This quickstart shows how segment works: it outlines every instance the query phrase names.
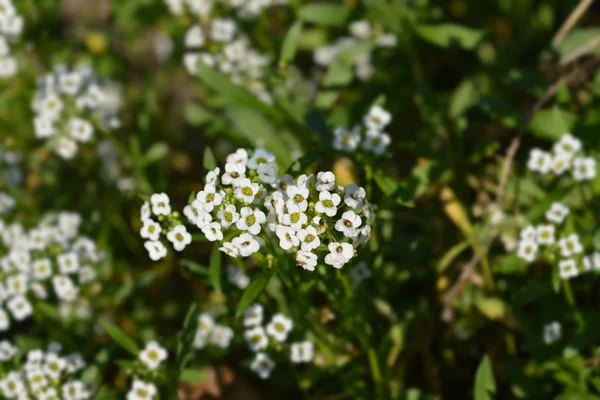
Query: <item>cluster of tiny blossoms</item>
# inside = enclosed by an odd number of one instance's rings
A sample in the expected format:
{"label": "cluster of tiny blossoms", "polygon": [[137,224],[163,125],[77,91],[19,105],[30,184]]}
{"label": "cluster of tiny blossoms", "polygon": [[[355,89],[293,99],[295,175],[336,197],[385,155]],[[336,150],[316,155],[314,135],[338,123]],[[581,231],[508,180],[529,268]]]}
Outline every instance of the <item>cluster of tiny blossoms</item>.
{"label": "cluster of tiny blossoms", "polygon": [[380,106],[373,106],[368,113],[363,119],[363,124],[354,126],[351,130],[339,126],[334,132],[333,147],[337,150],[349,152],[354,152],[361,148],[368,152],[371,152],[377,155],[381,155],[384,153],[391,142],[391,138],[384,130],[387,125],[391,122],[391,114]]}
{"label": "cluster of tiny blossoms", "polygon": [[246,19],[256,17],[266,7],[281,4],[275,0],[225,1],[203,0],[174,1],[166,0],[174,14],[179,15],[185,13],[186,5],[190,12],[199,21],[189,27],[185,35],[184,43],[187,50],[184,56],[184,64],[190,74],[195,75],[199,63],[218,70],[228,75],[232,82],[246,87],[261,100],[268,104],[272,103],[272,98],[264,82],[265,70],[269,63],[269,59],[263,55],[252,46],[250,39],[232,16],[234,11],[239,16]]}
{"label": "cluster of tiny blossoms", "polygon": [[547,212],[545,216],[549,223],[536,226],[530,225],[521,230],[517,253],[520,258],[528,262],[533,262],[538,256],[538,252],[542,247],[546,247],[546,254],[552,258],[556,255],[561,259],[558,264],[559,270],[559,274],[562,279],[569,279],[579,275],[578,264],[583,262],[586,270],[590,270],[593,268],[600,268],[600,262],[598,267],[595,267],[596,262],[600,260],[599,256],[597,260],[593,255],[582,258],[584,250],[577,233],[558,232],[558,230],[565,220],[570,211],[568,207],[561,203],[555,202]]}
{"label": "cluster of tiny blossoms", "polygon": [[218,324],[213,316],[207,313],[201,313],[198,319],[198,323],[193,344],[193,347],[198,350],[203,349],[209,345],[215,346],[224,349],[229,347],[234,337],[234,331],[229,327],[224,325]]}
{"label": "cluster of tiny blossoms", "polygon": [[548,152],[538,149],[532,149],[529,155],[529,159],[527,165],[530,170],[545,175],[552,174],[556,176],[560,176],[567,172],[571,173],[573,179],[577,181],[584,181],[593,180],[596,176],[596,160],[591,157],[587,157],[582,154],[582,145],[580,140],[566,132],[561,139],[554,144],[552,152]]}
{"label": "cluster of tiny blossoms", "polygon": [[11,0],[0,0],[0,79],[10,78],[16,74],[18,69],[16,58],[11,53],[10,43],[14,42],[19,38],[22,33],[24,24],[23,18],[19,15]]}
{"label": "cluster of tiny blossoms", "polygon": [[60,344],[54,343],[46,350],[31,350],[23,357],[19,348],[8,341],[0,341],[0,391],[5,399],[12,399],[23,400],[27,399],[46,400],[84,400],[92,398],[92,393],[88,385],[76,377],[86,366],[81,354],[75,353],[65,356],[59,354],[62,348]]}
{"label": "cluster of tiny blossoms", "polygon": [[158,398],[158,392],[156,384],[151,381],[156,377],[156,372],[164,361],[168,358],[168,354],[166,350],[160,346],[157,342],[153,341],[147,343],[145,348],[138,354],[138,361],[140,368],[136,368],[136,376],[127,395],[127,400],[149,400]]}
{"label": "cluster of tiny blossoms", "polygon": [[39,78],[37,90],[32,103],[32,107],[35,112],[34,126],[36,137],[46,140],[49,148],[64,159],[72,159],[78,151],[79,143],[87,143],[92,141],[98,129],[108,131],[117,128],[120,124],[118,117],[118,110],[120,106],[120,96],[117,89],[109,83],[102,83],[96,75],[93,69],[87,65],[80,65],[73,70],[69,70],[66,66],[60,65],[51,73]]}
{"label": "cluster of tiny blossoms", "polygon": [[255,352],[255,357],[250,366],[250,367],[260,378],[265,379],[269,377],[276,364],[266,352],[280,352],[287,349],[291,361],[297,364],[311,362],[313,358],[314,346],[312,342],[308,341],[295,342],[286,347],[285,344],[293,328],[293,321],[280,313],[274,315],[265,327],[262,326],[263,320],[263,307],[256,303],[249,307],[244,313],[243,324],[246,330],[244,336],[251,351]]}
{"label": "cluster of tiny blossoms", "polygon": [[[316,50],[313,56],[315,63],[322,67],[328,67],[339,53],[350,46],[356,45],[360,41],[373,40],[376,47],[385,48],[394,48],[397,44],[397,39],[395,35],[390,33],[383,33],[381,26],[373,26],[368,20],[360,20],[354,22],[349,25],[351,36],[341,37],[334,42],[320,47]],[[375,72],[375,68],[372,62],[372,56],[371,52],[367,52],[356,58],[354,62],[355,76],[362,81],[369,81]]]}
{"label": "cluster of tiny blossoms", "polygon": [[11,320],[22,321],[33,315],[33,302],[57,302],[62,312],[68,314],[76,310],[86,315],[86,303],[76,304],[83,298],[81,291],[87,291],[96,278],[96,267],[103,257],[93,241],[79,234],[81,219],[79,214],[62,212],[57,214],[49,214],[35,227],[28,230],[20,223],[6,224],[0,220],[0,331],[7,331],[11,325]]}
{"label": "cluster of tiny blossoms", "polygon": [[[7,186],[13,186],[21,184],[23,180],[23,174],[21,166],[23,158],[23,155],[17,151],[5,149],[0,145],[0,182]],[[0,204],[0,211],[2,207]]]}

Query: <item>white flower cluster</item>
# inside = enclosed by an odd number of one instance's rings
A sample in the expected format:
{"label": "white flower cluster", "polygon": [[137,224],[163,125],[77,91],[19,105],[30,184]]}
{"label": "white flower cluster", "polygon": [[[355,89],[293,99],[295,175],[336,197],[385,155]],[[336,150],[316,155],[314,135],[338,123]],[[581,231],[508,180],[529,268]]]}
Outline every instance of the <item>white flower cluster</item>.
{"label": "white flower cluster", "polygon": [[[320,47],[316,50],[313,56],[315,63],[322,67],[326,67],[330,65],[339,53],[350,46],[356,45],[359,41],[370,40],[374,41],[375,46],[381,48],[394,48],[397,44],[397,39],[395,35],[391,33],[383,33],[380,26],[373,26],[368,20],[358,20],[349,25],[351,36],[341,37],[334,42]],[[354,62],[355,76],[362,81],[369,81],[375,73],[375,68],[372,62],[372,56],[371,52],[367,52],[356,58]]]}
{"label": "white flower cluster", "polygon": [[[530,225],[521,230],[519,243],[517,253],[519,257],[528,262],[533,262],[537,257],[540,246],[547,246],[547,250],[553,254],[555,253],[563,259],[558,262],[559,274],[562,279],[569,279],[579,275],[578,262],[581,258],[584,250],[577,233],[567,233],[560,235],[557,231],[569,213],[569,208],[562,203],[554,202],[546,213],[546,219],[552,223],[548,224],[541,224],[535,227]],[[586,270],[591,270],[600,259],[596,260],[593,255],[583,258]],[[555,238],[558,236],[562,237],[558,240]]]}
{"label": "white flower cluster", "polygon": [[195,75],[199,63],[218,70],[229,76],[232,82],[244,86],[254,94],[262,101],[268,104],[272,104],[272,97],[267,87],[264,83],[265,70],[270,60],[253,47],[250,39],[234,18],[234,13],[243,18],[252,18],[258,16],[264,8],[283,3],[278,0],[235,0],[231,1],[221,0],[166,0],[173,14],[178,15],[185,14],[185,4],[190,12],[199,21],[189,27],[185,35],[184,43],[187,50],[183,59],[184,65],[190,74]]}
{"label": "white flower cluster", "polygon": [[21,184],[23,180],[23,174],[21,166],[23,158],[22,154],[20,152],[12,150],[4,149],[0,145],[0,180],[4,182],[8,186],[13,186]]}
{"label": "white flower cluster", "polygon": [[10,78],[16,74],[18,69],[16,58],[11,53],[10,44],[18,39],[22,34],[24,23],[23,19],[18,13],[11,0],[0,0],[0,79]]}
{"label": "white flower cluster", "polygon": [[151,400],[156,398],[157,393],[157,389],[155,384],[137,379],[133,381],[130,390],[127,395],[127,400]]}
{"label": "white flower cluster", "polygon": [[0,331],[7,331],[10,327],[10,317],[17,321],[26,320],[33,312],[32,301],[52,301],[54,297],[61,307],[71,308],[82,297],[81,292],[86,290],[96,278],[96,267],[103,257],[93,241],[79,234],[81,219],[79,214],[62,212],[57,214],[49,214],[35,227],[28,230],[20,223],[6,224],[0,220]]}
{"label": "white flower cluster", "polygon": [[81,354],[75,353],[65,356],[59,356],[62,346],[56,343],[50,346],[48,350],[32,350],[27,353],[24,361],[20,360],[21,350],[8,341],[0,341],[0,369],[2,373],[0,383],[0,391],[5,399],[14,399],[23,400],[27,399],[48,400],[84,400],[92,398],[91,390],[85,382],[75,378],[86,366]]}
{"label": "white flower cluster", "polygon": [[286,4],[286,0],[165,0],[171,14],[178,16],[183,16],[187,11],[194,16],[205,19],[211,15],[215,9],[222,8],[234,11],[240,18],[247,19],[253,19],[259,16],[263,10],[272,6]]}
{"label": "white flower cluster", "polygon": [[168,355],[167,351],[163,348],[155,341],[151,341],[146,344],[146,346],[140,353],[138,357],[144,366],[150,370],[154,370],[158,369],[163,362],[167,359]]}
{"label": "white flower cluster", "polygon": [[384,130],[386,126],[390,123],[392,118],[390,113],[380,106],[373,106],[368,113],[363,119],[363,124],[354,126],[351,130],[341,127],[336,128],[334,132],[333,147],[337,150],[349,152],[354,152],[360,147],[366,151],[371,152],[377,155],[381,155],[384,153],[391,142],[391,138]]}
{"label": "white flower cluster", "polygon": [[529,170],[545,175],[552,173],[556,176],[560,176],[569,171],[575,181],[584,181],[593,180],[596,176],[596,159],[582,155],[582,145],[580,140],[568,133],[562,136],[560,140],[554,144],[552,152],[548,152],[538,149],[532,149],[529,155],[527,166]]}
{"label": "white flower cluster", "polygon": [[210,314],[206,313],[202,313],[198,319],[198,324],[194,340],[193,347],[196,349],[202,349],[209,345],[217,346],[222,349],[225,349],[229,347],[234,337],[234,332],[230,327],[218,324]]}
{"label": "white flower cluster", "polygon": [[[161,365],[168,357],[168,352],[155,341],[149,341],[144,348],[138,355],[138,361],[142,363],[143,369],[137,372],[141,372],[148,377],[155,377],[154,371],[158,370]],[[132,384],[126,398],[128,400],[149,400],[157,398],[158,391],[155,384],[138,378],[133,380]]]}
{"label": "white flower cluster", "polygon": [[[260,378],[265,379],[269,377],[275,365],[274,361],[267,355],[266,350],[274,351],[277,349],[281,349],[281,345],[287,341],[289,335],[293,328],[293,321],[282,314],[275,314],[267,325],[263,328],[263,307],[257,303],[249,307],[244,313],[243,324],[246,329],[244,336],[251,351],[256,353],[250,367]],[[293,363],[308,363],[312,361],[314,349],[313,343],[309,341],[294,342],[289,346],[290,358]]]}
{"label": "white flower cluster", "polygon": [[65,65],[58,65],[53,72],[40,78],[38,82],[38,86],[32,103],[32,107],[35,113],[34,126],[36,137],[47,140],[49,148],[64,159],[72,159],[78,151],[79,143],[88,143],[94,139],[94,134],[97,129],[107,131],[117,128],[120,124],[118,117],[118,112],[120,105],[120,96],[113,84],[101,82],[91,67],[83,64],[70,71]]}
{"label": "white flower cluster", "polygon": [[543,339],[545,344],[550,345],[560,340],[561,336],[561,325],[558,321],[554,321],[549,323],[544,326],[544,330]]}
{"label": "white flower cluster", "polygon": [[228,264],[226,268],[226,273],[228,281],[239,289],[243,289],[247,288],[250,283],[250,279],[246,273],[240,268],[232,264]]}

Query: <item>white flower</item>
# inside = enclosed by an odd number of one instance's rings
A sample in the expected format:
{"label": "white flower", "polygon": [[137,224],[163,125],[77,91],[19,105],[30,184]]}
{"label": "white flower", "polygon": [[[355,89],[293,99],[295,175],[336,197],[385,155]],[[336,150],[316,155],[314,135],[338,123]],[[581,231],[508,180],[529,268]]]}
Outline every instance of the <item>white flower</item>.
{"label": "white flower", "polygon": [[171,212],[170,200],[168,195],[164,193],[156,193],[151,196],[152,212],[157,216],[161,215],[168,216]]}
{"label": "white flower", "polygon": [[34,119],[34,128],[36,137],[41,138],[48,138],[54,135],[55,133],[54,123],[52,119],[45,116],[39,116]]}
{"label": "white flower", "polygon": [[260,164],[257,169],[258,174],[261,181],[268,184],[272,184],[276,183],[277,179],[277,169],[275,165],[271,164]]}
{"label": "white flower", "polygon": [[520,239],[523,240],[534,240],[536,237],[537,232],[535,227],[531,225],[528,225],[520,231]]}
{"label": "white flower", "polygon": [[131,388],[127,395],[127,400],[149,400],[154,399],[157,392],[156,386],[152,383],[147,383],[140,380],[135,380],[133,383]]}
{"label": "white flower", "polygon": [[596,162],[594,158],[588,157],[583,157],[574,159],[573,164],[573,177],[576,181],[591,180],[596,177]]}
{"label": "white flower", "polygon": [[517,254],[518,256],[528,262],[533,262],[536,258],[538,247],[537,243],[533,240],[521,240],[518,247]]}
{"label": "white flower", "polygon": [[564,155],[570,158],[578,151],[581,149],[581,142],[576,138],[569,133],[565,133],[561,138],[554,146],[554,150],[556,154]]}
{"label": "white flower", "polygon": [[314,226],[318,233],[320,235],[326,232],[327,230],[327,222],[322,218],[318,216],[314,216],[312,222],[312,226]]}
{"label": "white flower", "polygon": [[66,367],[66,360],[60,357],[56,354],[51,352],[46,353],[45,361],[43,367],[45,374],[54,380],[58,380],[62,372]]}
{"label": "white flower", "polygon": [[218,178],[220,173],[220,168],[217,167],[213,170],[208,172],[205,179],[206,185],[216,186],[218,182]]}
{"label": "white flower", "polygon": [[330,253],[325,256],[325,263],[331,265],[336,268],[342,268],[344,264],[350,260],[354,255],[354,249],[351,244],[345,243],[331,242],[328,246]]}
{"label": "white flower", "polygon": [[221,205],[223,199],[221,194],[216,193],[216,188],[210,185],[206,185],[204,189],[197,194],[197,200],[204,205],[203,206],[204,211],[208,212],[212,212],[215,206]]}
{"label": "white flower", "polygon": [[372,34],[372,28],[370,22],[366,20],[353,21],[355,22],[350,23],[349,28],[350,31],[353,36],[359,39],[365,39],[369,38]]}
{"label": "white flower", "polygon": [[143,244],[147,250],[149,254],[150,260],[157,261],[163,258],[167,255],[167,250],[165,246],[159,241],[147,241]]}
{"label": "white flower", "polygon": [[250,306],[245,310],[243,318],[243,326],[248,327],[257,326],[261,324],[263,319],[263,308],[261,304],[255,303]]}
{"label": "white flower", "polygon": [[552,204],[550,209],[546,213],[546,218],[550,221],[559,224],[561,224],[569,213],[569,208],[561,203],[556,202]]}
{"label": "white flower", "polygon": [[309,251],[305,251],[299,250],[296,255],[296,261],[297,265],[302,267],[304,269],[310,271],[314,271],[318,263],[317,255]]}
{"label": "white flower", "polygon": [[246,166],[242,163],[230,163],[228,162],[225,166],[225,172],[222,176],[221,181],[223,185],[230,185],[238,179],[245,177]]}
{"label": "white flower", "polygon": [[264,330],[261,326],[256,326],[253,328],[248,330],[243,334],[251,350],[255,352],[259,350],[263,349],[267,347],[269,342],[266,334]]}
{"label": "white flower", "polygon": [[335,183],[336,179],[334,174],[330,170],[325,172],[320,172],[317,174],[316,189],[321,192],[324,191],[331,191],[335,189]]}
{"label": "white flower", "polygon": [[536,229],[536,239],[538,244],[553,244],[555,240],[555,225],[539,225]]}
{"label": "white flower", "polygon": [[147,343],[146,347],[140,352],[139,356],[139,360],[147,367],[152,370],[157,369],[160,365],[167,357],[167,352],[164,348],[160,347],[158,343],[154,341],[150,341],[152,342]]}
{"label": "white flower", "polygon": [[582,245],[580,244],[578,235],[573,233],[565,238],[559,240],[558,244],[561,250],[561,255],[564,257],[569,257],[572,255],[582,253],[583,249]]}
{"label": "white flower", "polygon": [[79,260],[78,255],[72,252],[68,253],[62,254],[57,257],[57,261],[59,266],[60,273],[67,274],[77,272],[79,269]]}
{"label": "white flower", "polygon": [[202,231],[208,240],[212,242],[214,241],[218,241],[223,240],[223,234],[221,229],[221,225],[217,222],[212,222],[212,223],[205,225],[202,229]]}
{"label": "white flower", "polygon": [[387,133],[374,130],[368,130],[364,139],[363,144],[364,150],[371,151],[377,155],[381,155],[384,153],[391,142],[391,138]]}
{"label": "white flower", "polygon": [[282,314],[275,314],[266,328],[266,332],[276,340],[280,342],[285,342],[286,339],[293,326],[292,320],[286,317]]}
{"label": "white flower", "polygon": [[234,332],[231,328],[224,326],[218,325],[215,326],[210,335],[210,342],[215,345],[221,348],[227,348],[229,347],[234,336]]}
{"label": "white flower", "polygon": [[228,281],[240,289],[244,289],[248,286],[250,282],[250,278],[245,274],[243,270],[234,265],[229,264],[226,268],[227,277]]}
{"label": "white flower", "polygon": [[544,326],[544,343],[548,345],[552,344],[561,339],[561,326],[558,321],[554,321]]}
{"label": "white flower", "polygon": [[203,46],[205,42],[205,38],[200,25],[196,24],[190,27],[186,33],[184,42],[186,47],[193,48],[199,48]]}
{"label": "white flower", "polygon": [[72,159],[77,151],[78,147],[76,142],[66,137],[60,137],[56,143],[56,147],[55,149],[56,153],[64,159]]}
{"label": "white flower", "polygon": [[364,225],[364,226],[356,231],[356,235],[353,239],[353,245],[357,245],[362,243],[366,243],[370,238],[371,230],[371,226],[367,225]]}
{"label": "white flower", "polygon": [[307,363],[312,361],[313,357],[314,350],[314,346],[312,342],[308,341],[302,341],[304,342],[292,343],[290,350],[290,357],[292,362],[297,364],[298,363]]}
{"label": "white flower", "polygon": [[90,399],[90,393],[88,392],[84,383],[80,381],[72,381],[67,383],[62,386],[62,390],[63,396],[65,400],[75,400]]}
{"label": "white flower", "polygon": [[235,153],[232,153],[227,156],[226,163],[239,164],[246,165],[248,161],[248,154],[246,150],[242,148],[238,149],[237,149]]}
{"label": "white flower", "polygon": [[277,191],[269,195],[265,198],[264,203],[265,207],[269,210],[269,212],[275,215],[283,215],[283,210],[285,203],[282,193]]}
{"label": "white flower", "polygon": [[342,218],[338,220],[335,225],[336,230],[343,233],[345,237],[354,238],[357,234],[357,229],[362,223],[362,219],[356,214],[352,211],[347,211],[342,214]]}
{"label": "white flower", "polygon": [[23,274],[18,274],[10,276],[6,279],[6,290],[9,295],[25,294],[28,289],[28,278]]}
{"label": "white flower", "polygon": [[76,95],[79,90],[81,86],[82,80],[82,76],[78,72],[74,71],[69,73],[63,73],[59,78],[59,87],[61,92],[71,96]]}
{"label": "white flower", "polygon": [[214,41],[221,42],[229,42],[232,40],[236,30],[236,26],[235,22],[231,19],[214,19],[211,25],[211,37]]}
{"label": "white flower", "polygon": [[10,360],[13,356],[17,354],[18,350],[18,348],[8,341],[4,340],[0,342],[0,361],[5,362]]}
{"label": "white flower", "polygon": [[69,123],[70,123],[70,136],[74,139],[80,142],[84,143],[89,141],[93,135],[94,129],[91,123],[83,119],[79,118],[72,118]]}
{"label": "white flower", "polygon": [[320,240],[318,236],[317,230],[313,226],[309,226],[304,229],[300,229],[296,234],[297,238],[301,241],[301,247],[302,251],[309,252],[314,249],[317,249],[320,245]]}
{"label": "white flower", "polygon": [[12,371],[0,382],[0,388],[2,392],[6,398],[11,399],[25,392],[25,387],[19,373]]}
{"label": "white flower", "polygon": [[150,205],[148,202],[144,202],[140,210],[140,218],[143,222],[144,221],[152,216],[151,215]]}
{"label": "white flower", "polygon": [[274,154],[265,150],[261,148],[257,148],[250,159],[249,159],[247,164],[248,168],[253,170],[258,169],[258,166],[262,164],[272,164],[275,162],[275,158]]}
{"label": "white flower", "polygon": [[365,192],[364,188],[360,187],[355,184],[350,184],[345,188],[344,201],[346,205],[353,208],[357,210],[361,209],[366,196],[366,192]]}
{"label": "white flower", "polygon": [[240,236],[236,237],[232,240],[232,244],[237,248],[239,254],[243,257],[247,257],[254,253],[258,251],[260,247],[259,243],[253,238],[253,236],[247,233],[242,233]]}
{"label": "white flower", "polygon": [[261,379],[266,379],[270,376],[271,372],[275,365],[274,362],[264,353],[260,352],[256,354],[254,361],[250,365],[251,370],[255,372]]}
{"label": "white flower", "polygon": [[552,157],[550,154],[539,149],[532,149],[529,155],[529,159],[527,165],[529,170],[539,172],[545,174],[549,172],[552,166]]}
{"label": "white flower", "polygon": [[218,249],[233,258],[237,258],[239,254],[238,249],[233,243],[229,242],[223,242],[221,247]]}
{"label": "white flower", "polygon": [[186,227],[183,225],[177,225],[167,233],[167,239],[172,243],[175,250],[178,251],[182,251],[185,247],[191,243],[192,239],[191,235],[187,231]]}
{"label": "white flower", "polygon": [[0,309],[0,332],[2,332],[7,331],[10,326],[10,321],[8,315],[4,310]]}
{"label": "white flower", "polygon": [[33,279],[41,281],[48,278],[52,275],[52,264],[48,258],[43,258],[34,261],[31,265]]}
{"label": "white flower", "polygon": [[309,192],[308,188],[303,186],[297,185],[288,185],[286,189],[286,193],[289,199],[286,203],[289,209],[289,205],[296,205],[302,211],[306,211],[308,206],[307,200],[309,196]]}
{"label": "white flower", "polygon": [[566,259],[559,262],[559,274],[560,278],[566,280],[578,276],[579,272],[577,268],[575,260],[571,259]]}
{"label": "white flower", "polygon": [[560,175],[563,173],[570,167],[571,163],[571,157],[563,154],[557,154],[559,155],[554,155],[554,157],[552,157],[551,164],[551,169],[556,175]]}
{"label": "white flower", "polygon": [[360,142],[361,139],[360,134],[360,128],[355,128],[351,130],[348,130],[344,128],[337,128],[334,132],[334,140],[333,145],[334,149],[344,151],[351,152],[355,150]]}
{"label": "white flower", "polygon": [[373,106],[370,110],[368,114],[364,119],[364,123],[366,127],[370,129],[381,130],[385,128],[391,121],[391,114],[384,109],[380,106]]}
{"label": "white flower", "polygon": [[289,204],[288,202],[287,209],[288,213],[283,215],[282,219],[282,223],[291,227],[295,231],[299,230],[307,223],[308,219],[307,215],[301,211],[299,206],[295,204]]}
{"label": "white flower", "polygon": [[237,198],[243,201],[247,204],[251,204],[254,200],[260,189],[259,185],[251,182],[248,178],[241,178],[235,183],[236,187],[234,193]]}
{"label": "white flower", "polygon": [[27,318],[32,315],[33,309],[31,304],[23,295],[19,295],[13,297],[7,301],[6,306],[16,320],[21,321]]}
{"label": "white flower", "polygon": [[266,218],[265,214],[261,211],[257,209],[254,210],[249,207],[243,207],[240,211],[240,217],[236,224],[236,227],[241,230],[246,231],[254,235],[258,235],[261,230],[261,224],[265,222]]}
{"label": "white flower", "polygon": [[154,241],[158,240],[162,231],[161,226],[150,218],[143,219],[143,225],[140,231],[140,235],[142,238]]}
{"label": "white flower", "polygon": [[285,250],[289,250],[290,248],[298,246],[300,242],[296,235],[296,231],[291,227],[282,225],[278,225],[276,229],[276,234],[280,240],[279,243],[280,247]]}
{"label": "white flower", "polygon": [[73,302],[77,297],[79,293],[79,289],[77,287],[69,277],[63,275],[59,275],[52,278],[52,285],[56,294],[58,298],[66,302]]}

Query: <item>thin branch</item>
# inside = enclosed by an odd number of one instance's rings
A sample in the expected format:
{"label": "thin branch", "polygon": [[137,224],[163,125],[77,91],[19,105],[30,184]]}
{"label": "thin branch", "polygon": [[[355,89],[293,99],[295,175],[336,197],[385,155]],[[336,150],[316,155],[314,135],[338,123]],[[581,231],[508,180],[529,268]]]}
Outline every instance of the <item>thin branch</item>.
{"label": "thin branch", "polygon": [[574,27],[593,2],[593,0],[581,0],[580,2],[565,21],[559,30],[555,35],[552,41],[552,46],[557,46],[566,36]]}

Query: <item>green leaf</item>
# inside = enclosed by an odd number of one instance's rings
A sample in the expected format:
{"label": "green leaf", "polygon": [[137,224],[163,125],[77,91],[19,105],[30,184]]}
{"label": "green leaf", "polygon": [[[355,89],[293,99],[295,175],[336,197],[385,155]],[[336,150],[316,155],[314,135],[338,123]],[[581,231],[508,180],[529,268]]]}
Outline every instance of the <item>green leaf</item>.
{"label": "green leaf", "polygon": [[201,279],[208,275],[209,275],[209,271],[207,267],[190,260],[184,259],[180,261],[180,263],[184,269],[194,277]]}
{"label": "green leaf", "polygon": [[211,377],[211,374],[205,371],[196,369],[184,369],[181,373],[180,377],[180,381],[192,383],[198,383],[203,382],[207,380]]}
{"label": "green leaf", "polygon": [[457,118],[465,113],[479,101],[479,93],[474,81],[471,79],[465,79],[456,89],[453,94],[450,102],[448,114],[452,118]]}
{"label": "green leaf", "polygon": [[302,34],[303,25],[303,21],[296,21],[290,28],[286,34],[282,46],[279,62],[282,63],[287,63],[294,60],[299,43],[300,38]]}
{"label": "green leaf", "polygon": [[467,241],[462,241],[451,248],[443,255],[438,264],[437,269],[438,272],[442,272],[464,251],[470,247],[470,243]]}
{"label": "green leaf", "polygon": [[434,45],[445,48],[459,48],[467,50],[473,50],[479,43],[484,35],[483,31],[470,28],[461,25],[450,23],[443,23],[445,24],[431,25],[418,25],[416,28],[416,33],[423,39]]}
{"label": "green leaf", "polygon": [[275,268],[263,270],[255,279],[254,278],[248,287],[243,293],[237,308],[236,313],[236,318],[241,316],[244,312],[258,297],[264,290],[274,275],[275,273]]}
{"label": "green leaf", "polygon": [[485,355],[482,360],[477,370],[475,378],[474,399],[477,400],[493,400],[492,394],[496,394],[496,385],[490,361],[487,355]]}
{"label": "green leaf", "polygon": [[113,340],[124,349],[133,355],[137,357],[140,351],[140,350],[135,340],[128,335],[119,327],[105,320],[100,321],[100,325]]}
{"label": "green leaf", "polygon": [[599,396],[588,393],[575,389],[567,389],[561,394],[554,399],[557,400],[600,400]]}
{"label": "green leaf", "polygon": [[295,177],[304,171],[312,164],[323,157],[325,151],[319,150],[309,150],[305,155],[298,159],[293,162],[288,168],[285,173]]}
{"label": "green leaf", "polygon": [[211,121],[216,117],[215,115],[204,108],[196,104],[187,104],[184,109],[184,117],[188,124],[195,126],[199,126]]}
{"label": "green leaf", "polygon": [[219,292],[222,292],[221,285],[221,269],[222,253],[216,245],[211,250],[209,266],[209,279],[214,288]]}
{"label": "green leaf", "polygon": [[377,170],[374,175],[375,184],[390,198],[397,203],[409,207],[414,207],[414,195],[418,185],[417,177],[412,177],[407,180],[401,181],[397,178],[390,176],[381,170]]}
{"label": "green leaf", "polygon": [[556,107],[552,107],[554,108],[541,110],[534,114],[528,126],[529,130],[536,136],[547,139],[554,140],[558,140],[565,132],[570,132],[576,122],[577,118],[574,114]]}
{"label": "green leaf", "polygon": [[335,57],[332,61],[324,80],[324,86],[342,86],[348,84],[354,76],[354,65],[357,59],[362,55],[370,51],[375,45],[370,41],[365,40],[351,44],[343,48]]}
{"label": "green leaf", "polygon": [[206,147],[204,151],[203,160],[203,166],[205,170],[214,170],[217,166],[214,154],[213,153],[209,147]]}
{"label": "green leaf", "polygon": [[164,142],[156,142],[150,147],[144,156],[144,164],[150,164],[161,160],[166,157],[169,152],[169,146]]}
{"label": "green leaf", "polygon": [[[562,59],[576,51],[578,51],[581,47],[600,36],[600,28],[581,28],[572,30],[559,44],[555,49],[561,57]],[[592,54],[600,52],[600,43],[595,46],[588,49],[584,54]]]}
{"label": "green leaf", "polygon": [[183,371],[186,363],[190,355],[198,324],[198,313],[196,304],[192,303],[186,316],[183,328],[179,335],[178,340],[176,353],[176,357],[178,369],[179,372]]}
{"label": "green leaf", "polygon": [[332,26],[344,26],[352,11],[352,9],[342,4],[324,3],[314,3],[302,6],[298,11],[298,15],[301,20],[321,25]]}

